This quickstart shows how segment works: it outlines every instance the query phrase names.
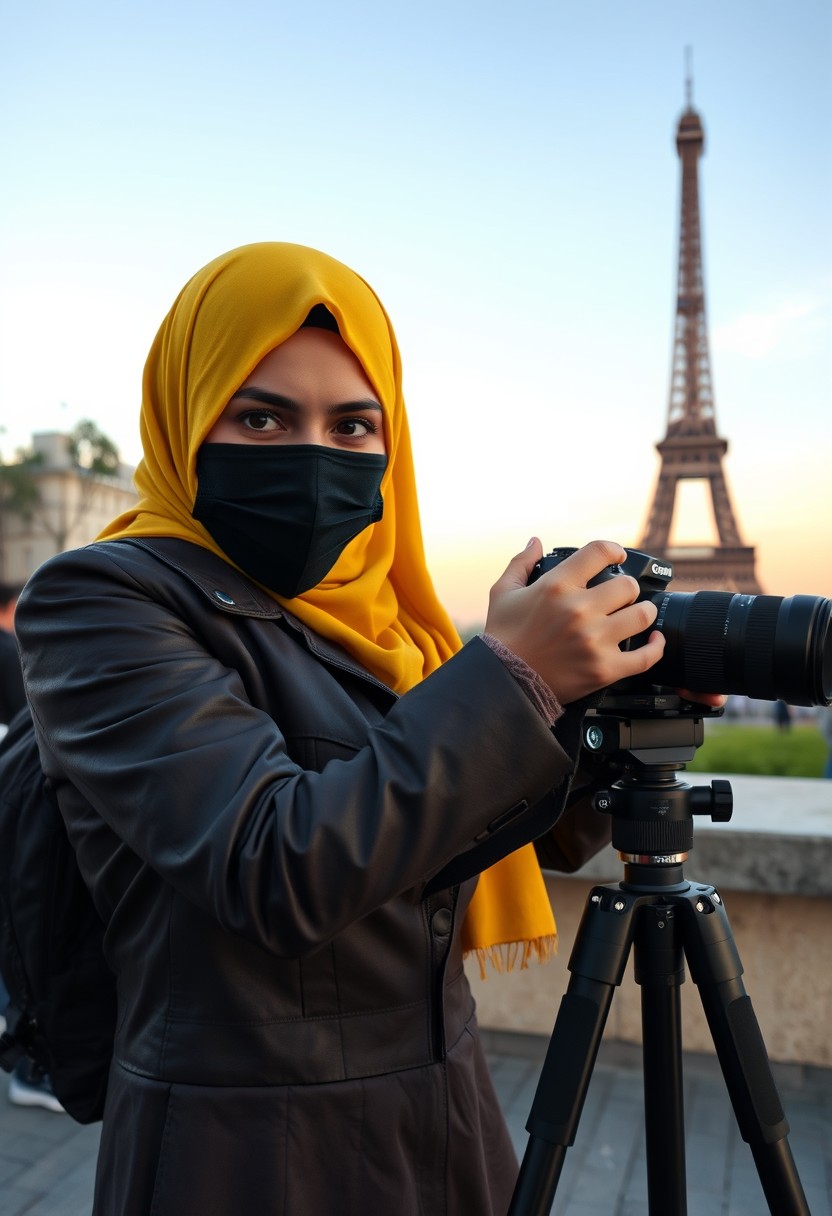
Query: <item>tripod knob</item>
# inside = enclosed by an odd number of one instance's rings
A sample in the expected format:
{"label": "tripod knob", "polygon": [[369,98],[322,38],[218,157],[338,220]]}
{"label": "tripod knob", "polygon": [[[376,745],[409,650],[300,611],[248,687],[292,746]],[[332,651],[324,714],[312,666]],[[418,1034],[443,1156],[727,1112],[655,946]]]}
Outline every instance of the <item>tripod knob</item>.
{"label": "tripod knob", "polygon": [[709,815],[713,822],[727,822],[731,819],[733,807],[733,797],[730,782],[724,779],[716,779],[707,787],[694,787],[690,792],[690,804],[692,813]]}
{"label": "tripod knob", "polygon": [[608,814],[612,813],[613,803],[613,798],[610,790],[604,790],[596,792],[592,799],[592,805],[595,810],[599,812]]}

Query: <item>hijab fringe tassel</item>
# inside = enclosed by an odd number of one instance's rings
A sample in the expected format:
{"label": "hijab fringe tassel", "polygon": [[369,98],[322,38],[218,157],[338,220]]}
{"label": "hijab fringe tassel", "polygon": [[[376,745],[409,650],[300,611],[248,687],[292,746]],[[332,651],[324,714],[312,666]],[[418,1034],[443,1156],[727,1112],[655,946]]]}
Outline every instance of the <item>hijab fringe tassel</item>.
{"label": "hijab fringe tassel", "polygon": [[497,973],[510,972],[519,966],[520,970],[527,969],[533,955],[539,964],[543,964],[557,953],[557,935],[553,934],[526,941],[517,941],[466,950],[463,958],[476,957],[479,966],[480,976],[484,982],[487,978],[487,962],[491,965]]}

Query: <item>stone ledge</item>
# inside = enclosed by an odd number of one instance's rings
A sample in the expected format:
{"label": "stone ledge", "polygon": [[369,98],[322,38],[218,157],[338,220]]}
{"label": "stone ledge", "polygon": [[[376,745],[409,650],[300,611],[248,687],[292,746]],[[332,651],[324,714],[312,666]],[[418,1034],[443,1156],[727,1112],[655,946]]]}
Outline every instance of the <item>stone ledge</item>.
{"label": "stone ledge", "polygon": [[[715,823],[703,816],[694,817],[694,845],[685,868],[687,878],[737,891],[822,897],[832,897],[832,780],[728,775],[734,795],[734,814],[728,823]],[[573,875],[563,876],[605,882],[621,880],[623,868],[617,853],[609,846]],[[694,773],[682,775],[690,785],[706,785],[719,775]]]}

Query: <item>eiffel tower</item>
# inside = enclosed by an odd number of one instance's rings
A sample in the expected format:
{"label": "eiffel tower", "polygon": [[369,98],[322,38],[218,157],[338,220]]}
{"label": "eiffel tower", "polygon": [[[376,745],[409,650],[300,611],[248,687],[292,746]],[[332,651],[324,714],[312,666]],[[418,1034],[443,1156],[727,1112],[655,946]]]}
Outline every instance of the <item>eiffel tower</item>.
{"label": "eiffel tower", "polygon": [[[676,319],[667,431],[656,447],[661,459],[659,476],[640,550],[670,559],[675,570],[671,590],[730,590],[753,594],[761,592],[755,574],[754,548],[742,544],[722,465],[729,444],[717,434],[706,325],[697,163],[704,150],[704,133],[700,118],[692,105],[692,78],[688,70],[686,82],[686,108],[679,119],[675,144],[681,161],[681,206]],[[678,486],[683,478],[708,482],[719,544],[671,547],[670,536]]]}

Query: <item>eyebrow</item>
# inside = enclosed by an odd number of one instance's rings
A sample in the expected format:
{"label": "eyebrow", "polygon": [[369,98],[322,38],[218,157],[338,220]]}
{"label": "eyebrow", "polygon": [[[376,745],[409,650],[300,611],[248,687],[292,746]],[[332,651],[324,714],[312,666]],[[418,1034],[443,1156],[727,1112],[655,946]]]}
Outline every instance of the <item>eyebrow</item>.
{"label": "eyebrow", "polygon": [[[266,390],[253,387],[239,389],[230,400],[241,398],[255,401],[262,404],[272,405],[296,414],[303,412],[303,406],[295,400]],[[380,403],[370,397],[359,400],[336,404],[328,408],[329,413],[334,414],[351,413],[358,409],[363,410],[372,410],[383,413]]]}

